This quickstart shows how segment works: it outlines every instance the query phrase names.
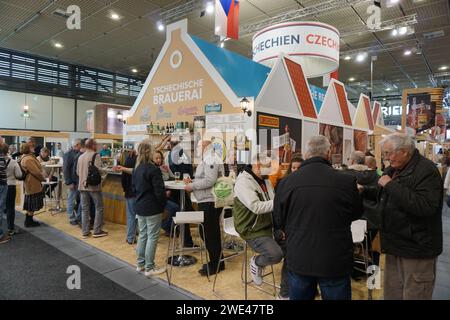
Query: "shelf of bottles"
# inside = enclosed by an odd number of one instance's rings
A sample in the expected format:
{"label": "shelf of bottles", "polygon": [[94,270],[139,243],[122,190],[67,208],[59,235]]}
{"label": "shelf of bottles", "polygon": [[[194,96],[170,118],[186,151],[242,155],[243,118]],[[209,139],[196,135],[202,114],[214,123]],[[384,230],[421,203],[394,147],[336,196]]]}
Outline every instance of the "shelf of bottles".
{"label": "shelf of bottles", "polygon": [[178,134],[180,135],[185,134],[189,134],[191,131],[189,124],[189,122],[184,122],[168,123],[164,124],[156,123],[151,122],[147,127],[147,131],[149,135],[157,135]]}

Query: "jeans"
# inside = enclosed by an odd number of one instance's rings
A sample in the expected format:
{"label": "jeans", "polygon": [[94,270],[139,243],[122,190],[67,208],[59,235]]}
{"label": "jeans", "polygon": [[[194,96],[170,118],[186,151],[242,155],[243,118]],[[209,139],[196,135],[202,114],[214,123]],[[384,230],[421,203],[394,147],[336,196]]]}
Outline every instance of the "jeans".
{"label": "jeans", "polygon": [[79,205],[77,210],[75,214],[75,205],[76,199],[79,194],[77,187],[73,188],[72,190],[69,186],[68,193],[67,208],[67,212],[70,222],[76,222],[81,221],[81,205]]}
{"label": "jeans", "polygon": [[[176,215],[176,212],[180,211],[180,207],[176,202],[169,200],[168,199],[166,206],[167,212],[168,210],[168,215],[167,219],[162,222],[162,229],[166,231],[168,233],[170,233],[172,225],[173,217],[177,216]],[[187,247],[191,247],[193,246],[193,242],[189,225],[185,224],[179,228],[184,228],[184,246]]]}
{"label": "jeans", "polygon": [[100,233],[103,222],[103,207],[102,192],[96,191],[97,192],[81,191],[80,193],[82,212],[82,232],[85,236],[89,234],[90,225],[90,221],[91,201],[94,202],[95,206],[94,234]]}
{"label": "jeans", "polygon": [[351,300],[351,283],[350,276],[338,277],[321,277],[303,276],[288,270],[289,282],[289,296],[290,300],[314,300],[317,290],[317,286],[319,283],[322,299],[325,300]]}
{"label": "jeans", "polygon": [[7,224],[7,229],[10,230],[14,230],[15,218],[15,206],[16,190],[16,186],[14,185],[9,185],[7,191],[6,204]]}
{"label": "jeans", "polygon": [[281,248],[272,237],[259,237],[251,240],[247,240],[248,245],[256,252],[260,254],[256,257],[255,262],[257,266],[261,267],[265,267],[271,265],[277,264],[281,261],[283,257],[283,253]]}
{"label": "jeans", "polygon": [[145,271],[149,271],[156,267],[154,261],[157,244],[159,237],[159,231],[161,227],[162,218],[162,214],[163,213],[151,216],[138,216],[139,234],[136,251],[137,255],[137,267],[145,267]]}
{"label": "jeans", "polygon": [[126,205],[127,225],[127,242],[131,244],[134,240],[136,235],[136,215],[134,207],[135,205],[135,198],[133,197],[131,198],[126,198]]}
{"label": "jeans", "polygon": [[6,202],[8,186],[6,185],[0,185],[0,238],[4,236],[3,227],[3,223],[2,225],[3,219],[3,217],[6,206]]}

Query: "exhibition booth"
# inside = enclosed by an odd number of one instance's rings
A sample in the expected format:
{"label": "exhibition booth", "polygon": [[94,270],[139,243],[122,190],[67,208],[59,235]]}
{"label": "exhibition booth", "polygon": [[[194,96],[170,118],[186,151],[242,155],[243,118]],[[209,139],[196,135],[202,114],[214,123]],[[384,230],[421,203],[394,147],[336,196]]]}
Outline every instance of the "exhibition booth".
{"label": "exhibition booth", "polygon": [[[281,168],[285,170],[294,153],[304,152],[306,142],[310,137],[320,134],[327,136],[332,144],[332,163],[336,167],[349,163],[352,151],[374,149],[373,136],[385,134],[380,103],[374,102],[373,108],[368,97],[362,94],[356,107],[350,103],[343,83],[331,77],[323,88],[311,85],[307,77],[328,76],[338,68],[339,50],[334,44],[339,42],[339,36],[334,28],[319,23],[306,23],[277,26],[256,36],[257,49],[263,52],[262,46],[272,46],[259,59],[267,66],[187,34],[187,19],[167,26],[166,41],[149,74],[124,124],[123,144],[126,148],[135,146],[144,139],[150,139],[154,147],[167,153],[167,142],[171,139],[177,139],[192,159],[196,159],[195,147],[199,140],[210,139],[217,154],[232,167],[239,163],[249,162],[253,153],[271,150]],[[84,241],[135,265],[134,249],[124,242],[126,221],[125,202],[118,174],[110,170],[103,184],[106,228],[111,234],[107,237],[96,240],[88,239]],[[198,265],[174,269],[172,281],[174,285],[207,299],[217,299],[207,279],[198,275]],[[228,261],[225,270],[218,275],[217,289],[223,299],[242,299],[241,258]],[[66,217],[42,215],[42,220],[75,236],[79,236],[79,230],[67,225]],[[275,44],[296,45],[297,41],[311,45],[310,51],[283,53],[274,49]],[[157,248],[156,263],[162,265],[166,264],[169,239],[161,235]],[[364,283],[352,283],[354,299],[367,299],[367,289]],[[250,299],[269,299],[268,295],[257,290],[249,290]],[[328,39],[321,42],[308,38],[307,28],[311,28],[316,35],[325,30],[321,39]],[[291,28],[300,28],[297,35],[289,39],[283,32],[292,32]],[[276,281],[279,282],[281,264],[275,268]],[[282,32],[280,35],[270,35],[270,31]],[[272,40],[261,40],[261,36],[268,37]],[[200,261],[199,253],[192,254]],[[310,41],[301,41],[304,36]]]}

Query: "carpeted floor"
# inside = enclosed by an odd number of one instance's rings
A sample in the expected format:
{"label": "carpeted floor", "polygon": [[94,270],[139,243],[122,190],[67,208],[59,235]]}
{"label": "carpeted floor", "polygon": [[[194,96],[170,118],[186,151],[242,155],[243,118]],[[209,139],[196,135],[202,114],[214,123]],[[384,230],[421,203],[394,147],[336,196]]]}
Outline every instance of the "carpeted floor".
{"label": "carpeted floor", "polygon": [[[1,245],[0,250],[0,300],[7,299],[31,299],[82,300],[92,300],[96,299],[107,300],[113,299],[124,300],[141,300],[142,298],[126,289],[67,255],[29,233],[22,230],[21,234],[15,236],[9,243]],[[78,265],[81,271],[81,290],[69,290],[66,284],[68,277],[72,275],[65,272],[70,265]]]}

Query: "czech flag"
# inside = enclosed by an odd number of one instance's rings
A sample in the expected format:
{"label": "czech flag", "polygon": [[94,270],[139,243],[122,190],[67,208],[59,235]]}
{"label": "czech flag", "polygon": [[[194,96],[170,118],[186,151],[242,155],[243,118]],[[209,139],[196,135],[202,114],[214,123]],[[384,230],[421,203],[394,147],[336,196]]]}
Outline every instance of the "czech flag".
{"label": "czech flag", "polygon": [[215,34],[222,37],[227,38],[238,39],[239,35],[239,0],[216,0],[215,5]]}

